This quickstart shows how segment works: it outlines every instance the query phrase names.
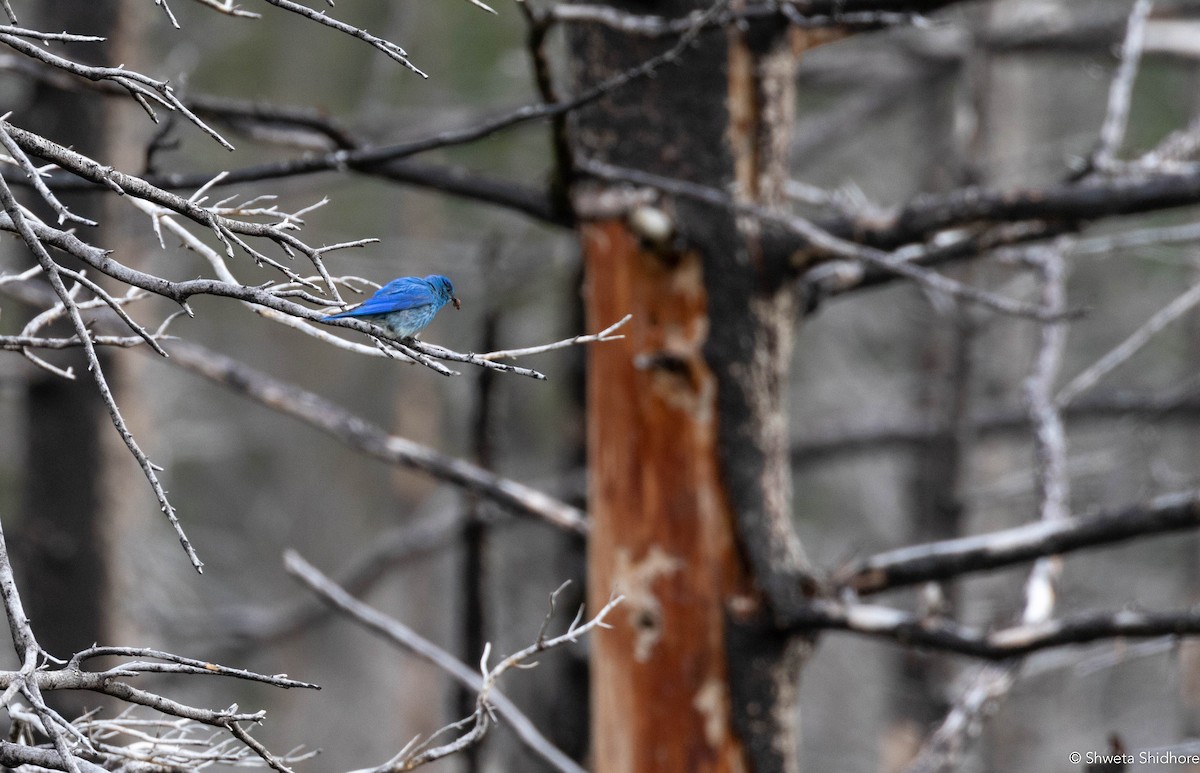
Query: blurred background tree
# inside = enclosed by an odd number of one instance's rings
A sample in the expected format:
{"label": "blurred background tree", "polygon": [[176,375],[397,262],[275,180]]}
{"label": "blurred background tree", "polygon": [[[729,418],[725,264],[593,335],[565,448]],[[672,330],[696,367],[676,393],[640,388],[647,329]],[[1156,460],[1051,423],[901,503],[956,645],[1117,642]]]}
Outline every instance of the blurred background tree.
{"label": "blurred background tree", "polygon": [[[559,752],[532,751],[504,719],[483,745],[438,764],[470,770],[572,769],[569,757],[594,770],[1036,770],[1063,766],[1071,751],[1186,750],[1197,734],[1194,584],[1196,507],[1196,244],[1198,20],[1187,4],[1031,0],[505,5],[341,3],[330,16],[360,32],[356,40],[281,0],[232,5],[54,2],[27,9],[11,2],[22,27],[106,36],[106,42],[38,41],[14,25],[0,31],[5,136],[37,163],[58,163],[46,182],[70,211],[100,221],[73,233],[148,277],[219,280],[185,299],[195,315],[171,321],[164,360],[146,345],[100,349],[99,362],[133,435],[154,463],[206,573],[195,575],[88,377],[88,358],[47,340],[80,341],[70,322],[30,323],[55,300],[26,238],[7,241],[1,254],[0,508],[33,627],[49,654],[65,657],[97,640],[149,647],[322,684],[321,693],[141,676],[183,702],[267,708],[258,736],[270,749],[321,748],[320,770],[380,765],[408,742],[476,709],[475,689],[455,685],[436,667],[329,613],[288,577],[280,553],[294,548],[360,597],[476,666],[485,642],[505,654],[536,638],[549,592],[570,578],[550,633],[562,629],[585,590],[593,614],[617,591],[626,597],[587,649],[561,649],[501,686]],[[450,360],[457,378],[381,356],[356,327],[336,346],[315,334],[319,309],[398,275],[447,273],[465,308],[444,311],[422,337],[461,352],[513,349],[600,331],[632,313],[619,339],[522,357],[546,382]],[[2,173],[56,259],[122,298],[132,277],[71,242],[10,148]],[[151,122],[114,77],[81,78],[28,48],[169,80],[176,103]],[[284,237],[232,224],[263,260],[214,236],[208,206],[239,223],[304,222],[293,259],[268,242]],[[152,333],[183,301],[176,284],[127,308]],[[155,186],[108,195],[109,170],[88,171],[37,134]],[[83,310],[101,336],[133,335],[102,303]],[[19,357],[22,350],[77,375],[71,382]],[[73,692],[68,717],[102,699]],[[198,121],[238,146],[226,151]],[[0,228],[21,231],[10,206]]]}

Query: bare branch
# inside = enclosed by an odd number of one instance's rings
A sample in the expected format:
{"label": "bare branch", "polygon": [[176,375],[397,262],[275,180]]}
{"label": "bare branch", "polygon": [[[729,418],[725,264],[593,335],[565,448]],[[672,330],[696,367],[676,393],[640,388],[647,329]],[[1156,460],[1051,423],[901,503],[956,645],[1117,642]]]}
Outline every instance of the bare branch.
{"label": "bare branch", "polygon": [[[285,106],[194,94],[182,100],[195,113],[223,123],[251,138],[326,154],[231,170],[222,178],[221,185],[251,182],[344,169],[401,183],[419,186],[514,210],[550,224],[570,226],[572,213],[540,188],[482,175],[456,165],[428,163],[399,158],[375,163],[356,164],[341,157],[340,152],[368,150],[370,145],[315,108]],[[0,68],[16,71],[55,88],[75,90],[82,85],[91,87],[104,96],[125,96],[125,91],[107,81],[78,81],[49,67],[19,56],[0,55]],[[190,191],[213,179],[212,173],[143,174],[144,181],[165,189]],[[61,191],[93,188],[93,184],[78,178],[54,175],[54,186]]]}
{"label": "bare branch", "polygon": [[[355,554],[348,564],[336,573],[334,582],[351,594],[363,596],[389,575],[389,570],[406,565],[412,559],[444,549],[454,544],[464,527],[465,519],[456,509],[445,508],[414,523],[401,526],[376,534],[364,550]],[[228,609],[224,613],[227,622],[218,629],[215,638],[226,643],[231,650],[242,651],[289,638],[310,629],[334,612],[307,592],[300,597],[290,602]],[[213,630],[210,620],[200,622],[206,632]]]}
{"label": "bare branch", "polygon": [[[1066,324],[1059,322],[1042,322],[1040,326],[1040,341],[1033,371],[1025,384],[1025,397],[1034,431],[1034,448],[1041,522],[1059,522],[1069,516],[1069,483],[1067,475],[1067,443],[1062,417],[1053,396],[1054,383],[1061,367],[1067,332]],[[1061,562],[1057,557],[1045,556],[1037,559],[1026,584],[1022,621],[1026,623],[1040,622],[1052,614],[1055,602],[1055,587],[1061,571]],[[1061,311],[1066,309],[1066,271],[1061,249],[1051,247],[1031,251],[1028,257],[1038,273],[1042,287],[1042,304],[1046,309]]]}
{"label": "bare branch", "polygon": [[168,346],[171,356],[169,362],[204,376],[278,411],[299,419],[332,435],[353,448],[383,461],[422,471],[496,502],[518,513],[535,516],[556,526],[580,534],[586,533],[586,519],[582,512],[537,490],[504,478],[406,439],[389,434],[331,402],[293,385],[278,380],[218,353],[181,340]]}
{"label": "bare branch", "polygon": [[[21,745],[5,740],[0,742],[0,765],[10,768],[17,768],[24,765],[35,765],[41,768],[48,768],[54,770],[66,770],[70,769],[57,751],[36,747],[32,747]],[[88,761],[76,758],[72,760],[77,770],[87,773],[105,773],[105,768]]]}
{"label": "bare branch", "polygon": [[86,277],[83,272],[78,272],[60,266],[58,270],[62,274],[69,277],[90,291],[98,299],[104,303],[140,338],[156,353],[165,357],[166,353],[151,334],[128,314],[121,303],[100,286]]}
{"label": "bare branch", "polygon": [[1068,406],[1082,394],[1094,387],[1102,378],[1128,360],[1149,342],[1153,337],[1200,303],[1200,282],[1197,282],[1176,298],[1153,314],[1146,322],[1115,347],[1077,375],[1056,394],[1055,403],[1060,407]]}
{"label": "bare branch", "polygon": [[[482,676],[447,652],[396,620],[385,615],[353,598],[292,550],[285,554],[286,569],[326,602],[368,629],[409,652],[434,665],[471,690],[479,692],[485,689],[485,681]],[[509,724],[524,744],[557,770],[567,773],[583,773],[583,769],[545,739],[521,711],[506,696],[491,688],[485,698]]]}
{"label": "bare branch", "polygon": [[1081,222],[1119,215],[1161,210],[1200,203],[1200,169],[1174,173],[1139,173],[1112,177],[1090,176],[1083,179],[1037,187],[997,188],[967,187],[941,194],[922,194],[882,221],[857,223],[841,216],[821,224],[833,233],[856,233],[866,243],[889,247],[924,239],[944,230],[982,223],[1018,222],[1035,220],[1064,222],[1075,227]]}
{"label": "bare branch", "polygon": [[1007,663],[993,663],[979,670],[969,686],[955,702],[936,729],[925,742],[915,758],[905,769],[905,773],[941,773],[952,768],[969,736],[978,729],[980,721],[994,704],[1011,690],[1016,678],[1016,667]]}
{"label": "bare branch", "polygon": [[945,618],[926,618],[889,607],[856,603],[815,601],[795,612],[788,628],[796,632],[839,630],[944,652],[955,653],[985,660],[1003,661],[1051,648],[1084,644],[1102,640],[1127,638],[1151,638],[1166,635],[1182,636],[1200,633],[1200,612],[1190,611],[1152,613],[1128,610],[1081,613],[1033,624],[1024,624],[988,631],[959,625]]}
{"label": "bare branch", "polygon": [[[431,749],[416,748],[401,759],[395,761],[397,769],[411,769],[456,753],[481,741],[491,722],[492,702],[497,681],[508,671],[536,665],[527,661],[535,655],[571,643],[580,642],[580,637],[595,628],[608,628],[605,618],[626,598],[615,594],[590,621],[581,624],[583,613],[582,608],[564,634],[549,639],[545,637],[547,619],[533,644],[510,655],[488,671],[487,656],[491,649],[491,645],[485,646],[480,668],[484,681],[480,687],[474,715],[475,726],[470,731],[453,742]],[[553,598],[563,591],[564,585],[552,594],[550,615],[553,615]]]}
{"label": "bare branch", "polygon": [[223,676],[263,683],[286,689],[298,688],[309,689],[320,689],[319,685],[291,679],[283,675],[265,675],[243,669],[224,666],[208,661],[198,660],[155,649],[138,647],[92,646],[73,655],[65,666],[70,670],[82,673],[84,663],[92,659],[104,657],[149,658],[165,662],[161,663],[135,662],[125,663],[100,673],[116,677],[147,673],[182,673],[206,676]]}
{"label": "bare branch", "polygon": [[[237,723],[261,721],[263,714],[238,714],[236,708],[218,711],[194,708],[130,686],[123,680],[141,673],[165,672],[212,676],[216,675],[261,682],[284,688],[318,688],[312,684],[289,679],[281,675],[269,676],[142,648],[93,647],[77,654],[61,668],[51,670],[37,667],[45,655],[35,639],[16,586],[3,533],[0,528],[0,592],[14,645],[24,664],[19,671],[0,671],[0,688],[4,689],[2,702],[15,719],[17,712],[12,700],[17,691],[26,698],[33,709],[38,729],[52,740],[54,750],[20,747],[6,743],[0,746],[0,762],[14,760],[72,772],[103,770],[88,760],[99,760],[98,742],[64,719],[46,705],[41,693],[48,690],[86,690],[112,696],[131,703],[150,707],[166,714],[228,730],[245,742],[244,731]],[[116,666],[102,672],[84,671],[81,665],[87,661],[102,656],[155,658],[159,663],[134,662]],[[128,755],[116,747],[100,744],[119,759]],[[221,758],[218,748],[203,755],[210,759]],[[154,760],[156,755],[147,756],[144,750],[139,759]]]}
{"label": "bare branch", "polygon": [[[438,747],[426,748],[425,744],[418,745],[407,753],[393,759],[384,769],[409,770],[461,751],[481,741],[492,721],[492,701],[495,685],[502,675],[513,668],[528,668],[537,664],[526,662],[533,656],[568,643],[576,643],[584,635],[595,627],[609,627],[603,620],[625,597],[617,595],[612,597],[600,611],[590,620],[582,624],[582,608],[564,634],[550,639],[545,638],[545,629],[549,619],[545,621],[535,643],[505,658],[494,668],[488,669],[489,645],[485,645],[481,666],[483,681],[478,691],[477,706],[473,716],[474,725],[470,731],[451,742]],[[553,615],[553,599],[563,589],[564,585],[553,593],[550,615]]]}
{"label": "bare branch", "polygon": [[1111,83],[1107,112],[1100,133],[1100,144],[1093,157],[1093,165],[1102,170],[1111,167],[1124,139],[1128,122],[1133,84],[1137,74],[1145,39],[1145,23],[1153,4],[1150,0],[1137,0],[1130,12],[1124,41],[1121,50],[1119,67]]}
{"label": "bare branch", "polygon": [[874,593],[929,581],[952,579],[966,574],[994,569],[1039,558],[1168,532],[1200,528],[1200,492],[1188,491],[1163,495],[1144,503],[1092,515],[1036,522],[1010,529],[902,548],[863,559],[835,573],[834,580],[863,594]]}
{"label": "bare branch", "polygon": [[[396,346],[401,352],[421,362],[420,354],[443,360],[477,365],[486,369],[510,373],[546,381],[546,376],[538,371],[531,369],[497,362],[485,355],[455,352],[446,348],[414,339],[407,339],[400,343],[389,340],[389,345]],[[452,370],[445,375],[457,375]],[[376,330],[382,332],[382,328],[372,326]],[[375,332],[376,337],[387,337]],[[339,323],[350,320],[335,320]]]}

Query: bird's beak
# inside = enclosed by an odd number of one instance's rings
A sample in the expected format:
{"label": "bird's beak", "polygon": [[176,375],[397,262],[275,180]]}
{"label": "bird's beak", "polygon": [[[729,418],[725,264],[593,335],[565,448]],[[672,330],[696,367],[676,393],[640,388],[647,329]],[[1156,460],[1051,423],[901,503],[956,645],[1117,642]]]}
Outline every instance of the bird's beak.
{"label": "bird's beak", "polygon": [[451,301],[453,305],[456,310],[461,310],[461,304],[460,300],[456,297],[452,296]]}

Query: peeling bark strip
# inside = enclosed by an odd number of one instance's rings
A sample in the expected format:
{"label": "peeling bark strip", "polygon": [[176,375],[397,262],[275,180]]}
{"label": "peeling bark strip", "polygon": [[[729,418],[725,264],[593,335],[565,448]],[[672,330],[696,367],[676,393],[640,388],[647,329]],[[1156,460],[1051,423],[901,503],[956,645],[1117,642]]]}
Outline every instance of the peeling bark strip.
{"label": "peeling bark strip", "polygon": [[589,350],[588,379],[590,479],[589,599],[602,604],[614,590],[627,595],[627,602],[610,621],[615,627],[593,641],[594,758],[596,771],[743,771],[741,745],[730,729],[724,630],[725,600],[748,589],[716,463],[715,382],[701,354],[707,333],[706,294],[698,256],[686,253],[671,265],[642,248],[623,222],[611,221],[583,226],[589,325],[619,309],[635,314],[623,340]]}

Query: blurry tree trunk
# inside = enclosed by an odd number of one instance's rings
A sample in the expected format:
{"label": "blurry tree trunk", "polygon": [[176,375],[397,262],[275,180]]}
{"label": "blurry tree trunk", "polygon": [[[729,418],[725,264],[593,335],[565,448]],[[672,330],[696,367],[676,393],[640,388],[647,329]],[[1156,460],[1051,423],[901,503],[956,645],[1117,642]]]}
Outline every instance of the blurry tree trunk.
{"label": "blurry tree trunk", "polygon": [[[581,214],[588,327],[596,330],[632,312],[624,341],[589,350],[588,391],[590,470],[589,602],[595,610],[616,590],[628,597],[609,632],[592,642],[592,761],[596,771],[796,771],[794,696],[803,641],[774,633],[770,606],[798,597],[802,556],[790,528],[791,499],[783,399],[796,311],[794,299],[766,242],[728,211],[679,199],[664,203],[682,240],[649,245],[640,240],[626,219],[593,214],[594,196],[605,188],[578,182],[572,195]],[[677,63],[578,112],[571,127],[573,149],[578,156],[728,190],[749,202],[772,204],[781,198],[793,112],[794,68],[805,38],[776,24],[704,33]],[[591,25],[571,35],[577,89],[638,64],[671,45]],[[654,13],[676,18],[698,8],[694,3],[656,3]]]}
{"label": "blurry tree trunk", "polygon": [[[162,624],[164,609],[190,604],[194,590],[178,581],[191,582],[191,570],[176,564],[178,544],[146,490],[145,478],[106,416],[102,427],[101,446],[105,510],[101,523],[102,544],[108,566],[107,639],[114,642],[139,641],[165,646],[171,641]],[[147,120],[144,112],[124,100],[102,100],[105,144],[100,156],[118,169],[139,170],[155,163],[154,152],[164,150],[153,141],[169,134],[177,117],[168,113],[160,116],[161,125]],[[156,432],[161,404],[146,378],[148,358],[117,356],[106,372],[126,423],[152,460],[164,461]],[[146,227],[145,216],[119,197],[106,197],[104,247],[126,256],[129,266],[148,269],[159,253],[156,237]],[[137,63],[145,57],[142,51],[152,29],[166,20],[148,13],[140,0],[111,0],[109,38],[106,48],[115,63]]]}
{"label": "blurry tree trunk", "polygon": [[[30,379],[26,403],[28,426],[36,429],[28,433],[23,516],[14,540],[17,565],[22,574],[26,605],[36,624],[40,643],[51,653],[62,657],[107,637],[105,606],[107,564],[100,536],[102,466],[99,433],[112,432],[105,407],[91,379],[82,352],[68,354],[76,378],[72,382],[37,370]],[[94,96],[38,85],[25,115],[31,127],[83,152],[103,157],[106,136],[103,107]],[[117,0],[76,0],[28,6],[21,11],[34,15],[33,28],[61,30],[87,29],[89,33],[112,37],[117,23]],[[102,220],[95,207],[102,202],[86,194],[62,194],[61,199],[75,213]],[[108,66],[116,62],[95,62],[107,49],[81,44],[57,44],[72,56]],[[82,709],[81,698],[63,695],[58,707],[70,716]],[[112,359],[100,353],[104,369],[112,369]]]}
{"label": "blurry tree trunk", "polygon": [[[1066,103],[1063,96],[1038,88],[1045,75],[1044,65],[1026,58],[1010,58],[997,53],[984,53],[977,56],[974,91],[976,136],[973,157],[979,185],[1007,186],[1020,179],[1021,184],[1040,183],[1050,177],[1042,156],[1034,150],[1049,147],[1056,137],[1064,136],[1073,110],[1082,102]],[[978,752],[984,769],[1001,770],[1022,768],[1012,738],[1035,732],[1044,726],[1045,718],[1010,711],[983,725]],[[1044,11],[1065,7],[1070,3],[1047,3],[1030,0],[1001,0],[990,5],[982,17],[987,29],[1004,29],[1020,22],[1033,9]],[[981,362],[984,393],[1022,394],[1023,371],[1004,366],[994,355]],[[1004,352],[1021,352],[1029,346],[1029,334],[1014,327],[1007,327],[1008,340],[1001,342],[989,335],[989,344]],[[1021,464],[1029,464],[1032,458],[1028,448],[1009,450],[1020,455]],[[999,528],[1013,524],[992,520],[986,527]],[[976,465],[994,464],[996,460],[980,457]],[[1106,89],[1099,87],[1095,96],[1102,99]]]}
{"label": "blurry tree trunk", "polygon": [[[148,554],[158,532],[177,550],[173,537],[161,528],[161,517],[155,508],[148,508],[144,478],[117,433],[91,379],[82,352],[74,352],[76,379],[71,383],[39,375],[32,381],[28,404],[30,426],[40,428],[31,436],[24,510],[17,550],[41,643],[53,654],[71,653],[99,641],[155,639],[132,635],[131,625],[148,587],[163,587],[147,581]],[[32,123],[72,147],[121,168],[136,170],[142,166],[147,134],[158,130],[136,106],[100,98],[94,93],[38,86],[28,113]],[[106,37],[107,44],[54,44],[83,61],[108,66],[136,61],[142,26],[151,18],[136,0],[62,0],[32,7],[37,28],[74,31],[82,28]],[[71,210],[105,223],[99,243],[128,255],[145,255],[144,245],[154,238],[124,200],[66,192],[61,197]],[[112,357],[102,350],[98,353],[123,415],[143,444],[151,438],[150,421],[139,420],[149,409],[138,373],[142,358]],[[64,707],[69,714],[86,708],[82,703]]]}
{"label": "blurry tree trunk", "polygon": [[[916,346],[918,381],[914,414],[937,431],[915,445],[906,499],[908,503],[904,544],[918,544],[962,535],[964,506],[961,493],[971,440],[969,400],[971,392],[973,347],[977,331],[972,308],[946,297],[924,318]],[[907,769],[924,739],[950,708],[945,687],[953,676],[954,660],[945,654],[908,649],[895,653],[895,669],[888,692],[891,713],[878,768],[886,773]],[[915,144],[921,153],[915,189],[924,191],[952,189],[971,183],[970,167],[959,138],[954,135],[952,90],[958,70],[945,67],[932,71],[941,77],[927,77],[916,99],[928,108],[922,112]],[[938,584],[936,598],[925,599],[953,611],[957,606],[956,584]],[[969,282],[973,265],[955,268],[954,278]]]}
{"label": "blurry tree trunk", "polygon": [[[916,410],[925,425],[938,429],[926,439],[916,444],[908,493],[907,545],[961,536],[964,508],[961,493],[969,437],[968,395],[971,372],[971,349],[974,338],[969,309],[949,300],[943,312],[930,316],[918,349],[922,375]],[[924,740],[950,707],[944,687],[953,676],[954,661],[944,653],[931,653],[909,648],[898,652],[889,694],[891,715],[881,755],[881,772],[906,770]],[[936,597],[922,600],[922,608],[928,607],[930,601],[951,611],[957,606],[956,586],[938,585]]]}
{"label": "blurry tree trunk", "polygon": [[[486,589],[488,580],[487,553],[489,530],[485,521],[485,503],[478,496],[470,496],[465,504],[467,513],[462,535],[462,556],[459,622],[459,655],[462,662],[472,662],[479,657],[488,638],[488,630]],[[495,466],[494,418],[497,381],[494,371],[483,370],[477,375],[472,411],[472,454],[474,462],[488,470]],[[484,309],[479,351],[496,351],[500,312],[494,300]],[[468,716],[473,711],[477,695],[475,691],[458,686],[456,690],[457,715]],[[485,281],[494,276],[498,250],[494,242],[481,250],[480,259]],[[479,747],[475,746],[464,751],[461,761],[464,773],[474,773],[481,769]]]}

